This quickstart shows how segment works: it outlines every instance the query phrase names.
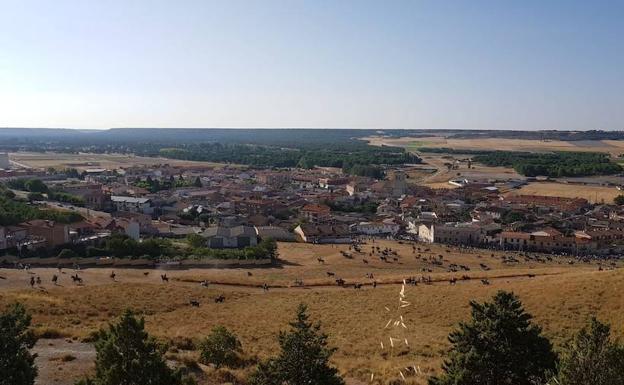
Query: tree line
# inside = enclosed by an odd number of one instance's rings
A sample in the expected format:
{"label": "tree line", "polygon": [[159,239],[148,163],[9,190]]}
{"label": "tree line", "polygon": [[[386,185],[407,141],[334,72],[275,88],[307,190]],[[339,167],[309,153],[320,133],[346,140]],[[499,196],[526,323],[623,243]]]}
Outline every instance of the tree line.
{"label": "tree line", "polygon": [[609,154],[596,152],[573,152],[563,151],[543,153],[537,153],[513,151],[498,151],[424,147],[417,150],[421,152],[461,155],[473,155],[472,160],[493,167],[497,166],[512,167],[520,174],[531,177],[539,176],[560,177],[572,177],[615,174],[624,171],[620,165],[611,161]]}
{"label": "tree line", "polygon": [[141,258],[150,260],[173,259],[179,260],[184,259],[226,259],[249,260],[272,259],[277,257],[277,243],[271,238],[262,239],[256,246],[249,246],[238,249],[217,249],[206,247],[206,239],[197,234],[190,234],[186,240],[187,247],[180,246],[180,242],[173,243],[170,239],[162,238],[149,238],[137,241],[123,234],[114,233],[99,246],[65,245],[57,249],[48,252],[41,250],[26,252],[22,255],[28,256],[31,254],[42,257],[74,258],[85,257],[103,257],[128,258],[132,259]]}
{"label": "tree line", "polygon": [[28,203],[27,201],[16,199],[14,193],[0,185],[0,225],[7,226],[16,225],[23,222],[36,219],[41,219],[52,220],[61,223],[74,223],[84,219],[81,215],[72,211],[50,210],[41,209]]}
{"label": "tree line", "polygon": [[[439,374],[431,376],[427,381],[430,385],[624,385],[624,345],[612,337],[610,327],[594,318],[557,352],[529,313],[525,311],[518,297],[511,292],[499,291],[491,300],[481,303],[470,301],[471,315],[469,320],[461,323],[448,337],[451,345]],[[78,381],[75,385],[189,385],[197,383],[192,375],[185,374],[181,368],[173,369],[165,362],[164,353],[168,350],[145,331],[145,321],[127,310],[120,319],[94,334],[96,354],[94,375]],[[341,385],[345,383],[338,370],[331,363],[331,357],[337,350],[329,345],[329,336],[322,331],[320,323],[310,322],[306,305],[300,304],[288,331],[280,332],[278,338],[279,349],[273,357],[257,362],[255,369],[244,383],[251,385],[308,385],[312,384]],[[34,357],[30,350],[34,345],[35,339],[30,329],[31,317],[21,304],[8,306],[0,316],[0,385],[33,385],[37,375]],[[199,361],[206,365],[233,368],[248,364],[243,358],[244,350],[236,335],[224,327],[217,326],[199,343]]]}

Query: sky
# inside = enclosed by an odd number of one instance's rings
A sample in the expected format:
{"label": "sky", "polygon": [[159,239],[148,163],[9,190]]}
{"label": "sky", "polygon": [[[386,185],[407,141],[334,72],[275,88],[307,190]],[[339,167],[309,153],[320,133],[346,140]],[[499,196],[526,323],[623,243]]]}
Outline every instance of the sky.
{"label": "sky", "polygon": [[138,127],[431,128],[534,129],[624,129],[624,1],[494,0],[435,1],[251,0],[150,0],[64,1],[0,0],[0,127],[55,127],[78,128]]}

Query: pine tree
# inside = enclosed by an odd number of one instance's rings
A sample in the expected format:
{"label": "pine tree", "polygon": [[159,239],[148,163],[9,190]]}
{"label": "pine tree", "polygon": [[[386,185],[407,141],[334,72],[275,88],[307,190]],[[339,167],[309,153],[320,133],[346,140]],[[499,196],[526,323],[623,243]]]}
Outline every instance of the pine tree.
{"label": "pine tree", "polygon": [[308,385],[312,384],[335,385],[343,385],[344,383],[336,368],[330,366],[329,360],[335,349],[329,348],[327,342],[328,336],[321,332],[319,323],[313,324],[309,319],[306,305],[300,304],[297,310],[296,319],[290,323],[291,328],[290,332],[281,332],[279,336],[279,343],[281,351],[279,356],[259,365],[250,382],[253,385]]}
{"label": "pine tree", "polygon": [[624,346],[617,341],[610,341],[610,327],[592,318],[590,324],[581,330],[567,346],[563,353],[557,383],[564,385],[624,385]]}
{"label": "pine tree", "polygon": [[541,335],[541,328],[531,323],[532,316],[525,312],[519,299],[511,292],[500,291],[494,296],[493,301],[480,304],[473,301],[470,302],[472,318],[469,322],[460,324],[458,329],[448,336],[452,345],[448,359],[443,364],[443,375],[429,379],[429,385],[532,385],[544,383],[550,372],[554,372],[556,365],[556,356],[548,339]]}
{"label": "pine tree", "polygon": [[164,350],[144,329],[144,319],[137,319],[131,311],[127,310],[116,324],[110,324],[108,330],[100,330],[95,343],[96,353],[96,373],[94,378],[83,380],[78,384],[93,385],[180,385],[194,383],[191,379],[182,377],[181,372],[168,367],[163,357]]}
{"label": "pine tree", "polygon": [[29,349],[33,347],[36,341],[30,328],[31,318],[21,303],[9,306],[3,313],[0,313],[0,385],[33,385],[37,374],[37,369],[34,363],[35,356],[30,353]]}

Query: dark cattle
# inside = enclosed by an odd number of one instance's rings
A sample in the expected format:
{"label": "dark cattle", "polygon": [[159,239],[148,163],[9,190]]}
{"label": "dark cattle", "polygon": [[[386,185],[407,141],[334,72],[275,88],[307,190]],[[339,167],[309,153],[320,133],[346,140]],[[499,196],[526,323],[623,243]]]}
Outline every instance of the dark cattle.
{"label": "dark cattle", "polygon": [[337,279],[336,280],[337,285],[342,286],[344,286],[345,282],[345,280],[341,278]]}
{"label": "dark cattle", "polygon": [[453,278],[449,280],[449,282],[451,285],[455,285],[457,281],[457,279],[455,278]]}
{"label": "dark cattle", "polygon": [[112,280],[115,280],[116,275],[114,271],[112,271],[110,275],[109,275]]}
{"label": "dark cattle", "polygon": [[58,277],[57,275],[53,275],[52,280],[52,282],[56,285],[58,281]]}
{"label": "dark cattle", "polygon": [[148,276],[149,274],[149,272],[143,272],[144,277],[145,276]]}
{"label": "dark cattle", "polygon": [[335,273],[331,272],[327,271],[329,272],[326,272],[326,273],[328,277],[332,277],[335,276]]}
{"label": "dark cattle", "polygon": [[224,295],[220,295],[214,299],[215,303],[223,303],[225,299],[225,296]]}
{"label": "dark cattle", "polygon": [[168,282],[169,280],[169,279],[166,274],[161,274],[161,281],[164,282]]}
{"label": "dark cattle", "polygon": [[325,260],[323,258],[319,257],[317,259],[318,263],[323,264],[325,263]]}
{"label": "dark cattle", "polygon": [[252,276],[252,273],[251,272],[247,272],[247,276],[250,277]]}
{"label": "dark cattle", "polygon": [[200,303],[196,300],[190,300],[189,302],[192,307],[199,307],[200,305]]}
{"label": "dark cattle", "polygon": [[484,285],[489,285],[490,283],[491,282],[487,279],[481,279],[481,283]]}

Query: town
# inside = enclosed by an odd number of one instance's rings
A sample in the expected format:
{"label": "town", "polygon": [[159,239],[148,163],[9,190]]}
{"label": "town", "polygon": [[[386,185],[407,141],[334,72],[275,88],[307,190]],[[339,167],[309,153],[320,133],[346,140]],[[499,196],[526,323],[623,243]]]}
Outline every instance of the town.
{"label": "town", "polygon": [[[448,188],[430,188],[411,181],[409,175],[414,166],[408,164],[386,167],[383,179],[349,175],[336,168],[320,167],[313,169],[261,169],[241,166],[185,165],[160,164],[114,168],[13,168],[6,153],[2,155],[5,168],[0,173],[5,195],[22,199],[24,205],[44,211],[54,210],[66,214],[61,220],[35,218],[21,221],[18,216],[4,215],[0,229],[0,245],[5,263],[20,261],[32,265],[70,262],[37,256],[84,258],[70,261],[79,264],[99,263],[98,257],[125,257],[117,254],[108,255],[102,247],[109,239],[120,236],[136,241],[155,239],[190,241],[190,245],[227,251],[221,256],[243,259],[250,257],[239,253],[228,254],[227,250],[255,247],[265,240],[319,244],[349,244],[372,237],[481,248],[562,254],[577,258],[587,257],[598,258],[619,256],[624,248],[624,209],[615,203],[591,204],[587,199],[520,194],[514,189],[528,182],[511,180],[495,181],[454,178],[448,181]],[[185,255],[195,257],[191,252],[175,255],[144,255],[146,264],[169,263]],[[457,170],[473,168],[469,161],[454,166]],[[254,258],[265,259],[271,256],[254,254]]]}

